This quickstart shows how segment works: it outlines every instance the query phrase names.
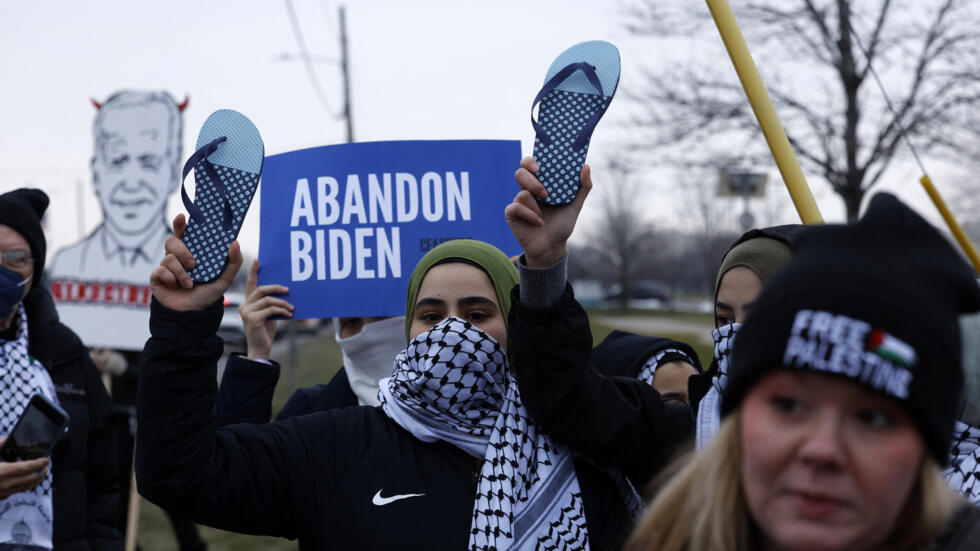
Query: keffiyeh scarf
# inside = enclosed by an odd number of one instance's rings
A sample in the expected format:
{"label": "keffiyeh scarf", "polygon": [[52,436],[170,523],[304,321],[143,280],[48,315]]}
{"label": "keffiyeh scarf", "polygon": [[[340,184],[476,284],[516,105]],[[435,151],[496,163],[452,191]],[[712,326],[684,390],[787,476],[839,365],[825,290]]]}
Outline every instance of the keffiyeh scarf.
{"label": "keffiyeh scarf", "polygon": [[717,328],[711,332],[714,341],[713,356],[718,368],[716,375],[712,379],[712,386],[699,403],[696,424],[696,449],[700,450],[709,443],[719,429],[721,416],[721,400],[727,384],[731,354],[737,334],[742,327],[741,323],[733,323]]}
{"label": "keffiyeh scarf", "polygon": [[469,550],[514,549],[589,549],[589,543],[581,492],[569,449],[539,431],[523,405],[504,350],[493,338],[468,322],[451,317],[415,338],[398,357],[393,375],[381,381],[379,395],[383,410],[397,423],[423,441],[448,441],[482,461],[470,532]]}
{"label": "keffiyeh scarf", "polygon": [[658,352],[649,358],[642,367],[637,376],[639,380],[649,383],[651,383],[656,371],[659,366],[661,361],[666,355],[671,354],[680,355],[689,363],[693,366],[696,363],[686,354],[679,349],[669,348]]}
{"label": "keffiyeh scarf", "polygon": [[[15,340],[0,341],[0,435],[7,436],[13,428],[33,395],[39,392],[52,401],[58,403],[54,385],[46,369],[28,353],[28,322],[25,309],[21,303],[16,314],[18,324]],[[51,469],[50,467],[44,481],[32,490],[14,494],[0,501],[0,549],[51,549],[53,529],[52,518],[52,488]]]}
{"label": "keffiyeh scarf", "polygon": [[980,428],[974,427],[961,421],[956,421],[953,434],[953,443],[950,450],[950,465],[943,473],[949,485],[976,505],[980,505],[980,452]]}

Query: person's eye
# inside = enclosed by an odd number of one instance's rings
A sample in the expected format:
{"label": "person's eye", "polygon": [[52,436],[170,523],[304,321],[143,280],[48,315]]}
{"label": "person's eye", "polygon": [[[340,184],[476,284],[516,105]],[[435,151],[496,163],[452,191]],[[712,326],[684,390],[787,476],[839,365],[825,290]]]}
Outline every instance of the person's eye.
{"label": "person's eye", "polygon": [[27,262],[30,254],[26,251],[18,249],[3,251],[2,257],[3,263],[14,268],[22,268]]}
{"label": "person's eye", "polygon": [[769,400],[770,406],[777,411],[788,415],[800,412],[803,408],[803,403],[796,398],[788,395],[773,395]]}
{"label": "person's eye", "polygon": [[361,323],[360,319],[347,319],[342,322],[342,327],[349,328],[356,328],[360,327]]}
{"label": "person's eye", "polygon": [[875,429],[882,429],[891,427],[895,421],[892,415],[880,409],[868,407],[857,410],[856,415],[858,420],[867,427]]}
{"label": "person's eye", "polygon": [[716,314],[716,328],[731,324],[733,321],[728,315]]}
{"label": "person's eye", "polygon": [[483,322],[487,320],[491,317],[488,313],[481,311],[471,311],[466,314],[466,319],[475,323]]}
{"label": "person's eye", "polygon": [[117,168],[121,167],[129,160],[129,156],[124,154],[110,159],[110,163],[112,167]]}
{"label": "person's eye", "polygon": [[442,320],[445,316],[438,312],[431,312],[424,312],[419,315],[419,319],[424,322],[430,324],[435,324]]}
{"label": "person's eye", "polygon": [[158,156],[149,154],[146,154],[139,157],[139,161],[142,168],[150,170],[156,170],[160,164],[160,160]]}

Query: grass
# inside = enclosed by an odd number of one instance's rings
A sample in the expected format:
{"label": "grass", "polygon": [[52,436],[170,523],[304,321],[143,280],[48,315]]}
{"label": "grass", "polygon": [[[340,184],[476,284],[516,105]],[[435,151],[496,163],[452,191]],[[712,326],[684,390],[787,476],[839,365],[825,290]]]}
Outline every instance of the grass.
{"label": "grass", "polygon": [[[297,348],[296,370],[291,373],[288,364],[288,351],[278,358],[283,367],[273,398],[273,412],[278,412],[295,389],[329,381],[341,366],[341,352],[330,331],[323,331],[319,337]],[[206,527],[200,527],[201,536],[207,542],[210,551],[292,551],[298,549],[297,542],[280,538],[243,535]],[[142,551],[172,551],[178,548],[169,522],[161,509],[145,500],[141,500],[139,544]],[[706,368],[712,357],[711,347],[703,345],[692,334],[660,334],[655,336],[671,338],[692,344]],[[635,315],[656,316],[691,321],[711,323],[711,315],[679,313],[675,314],[637,310],[625,312],[631,316]],[[592,322],[594,344],[599,344],[614,328]],[[604,311],[600,315],[613,316],[618,314]]]}
{"label": "grass", "polygon": [[600,310],[598,309],[591,309],[588,311],[590,315],[613,316],[646,317],[659,318],[690,322],[713,326],[714,324],[714,316],[710,313],[670,311],[662,310],[638,309],[628,309],[623,310],[619,309]]}

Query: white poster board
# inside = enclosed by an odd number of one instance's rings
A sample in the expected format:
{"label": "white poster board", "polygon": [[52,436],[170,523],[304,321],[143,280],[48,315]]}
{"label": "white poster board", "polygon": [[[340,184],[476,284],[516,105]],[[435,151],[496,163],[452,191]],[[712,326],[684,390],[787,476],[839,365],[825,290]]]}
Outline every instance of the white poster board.
{"label": "white poster board", "polygon": [[112,95],[103,103],[93,102],[97,110],[93,128],[94,150],[91,164],[93,189],[102,209],[103,221],[83,239],[58,251],[49,269],[50,287],[62,322],[76,332],[87,346],[112,348],[120,350],[141,350],[149,335],[150,274],[163,257],[165,240],[170,234],[166,213],[168,199],[180,184],[182,113],[188,101],[179,104],[166,92],[121,91]]}

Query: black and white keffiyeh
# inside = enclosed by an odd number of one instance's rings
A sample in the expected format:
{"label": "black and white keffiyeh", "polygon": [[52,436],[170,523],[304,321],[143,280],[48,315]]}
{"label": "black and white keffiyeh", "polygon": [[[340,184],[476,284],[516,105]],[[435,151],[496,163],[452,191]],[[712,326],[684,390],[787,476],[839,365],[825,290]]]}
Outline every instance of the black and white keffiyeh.
{"label": "black and white keffiyeh", "polygon": [[950,466],[944,470],[944,476],[951,487],[959,492],[976,505],[980,505],[980,451],[980,428],[974,427],[961,421],[954,423],[953,441],[950,451]]}
{"label": "black and white keffiyeh", "polygon": [[717,373],[712,379],[712,386],[699,403],[696,424],[696,449],[700,450],[710,442],[719,429],[721,416],[721,399],[727,384],[731,354],[737,334],[742,327],[741,323],[732,323],[712,330],[712,336],[714,341],[713,356],[717,366]]}
{"label": "black and white keffiyeh", "polygon": [[[28,353],[28,322],[25,309],[22,304],[18,306],[16,339],[8,341],[0,341],[0,435],[8,435],[25,409],[32,396],[39,392],[52,401],[58,403],[54,385],[46,369]],[[11,495],[6,499],[0,501],[0,548],[51,549],[53,544],[51,467],[42,483],[32,490]]]}
{"label": "black and white keffiyeh", "polygon": [[415,338],[398,357],[392,376],[381,381],[379,396],[383,410],[397,423],[423,441],[447,441],[483,460],[474,507],[468,549],[472,551],[498,549],[589,549],[589,543],[582,497],[570,450],[539,431],[523,405],[504,350],[493,338],[468,322],[451,317]]}
{"label": "black and white keffiyeh", "polygon": [[659,366],[662,359],[669,354],[678,355],[682,357],[693,366],[695,363],[689,356],[679,349],[673,348],[668,348],[658,352],[652,356],[644,363],[637,376],[639,380],[651,383],[656,371]]}

